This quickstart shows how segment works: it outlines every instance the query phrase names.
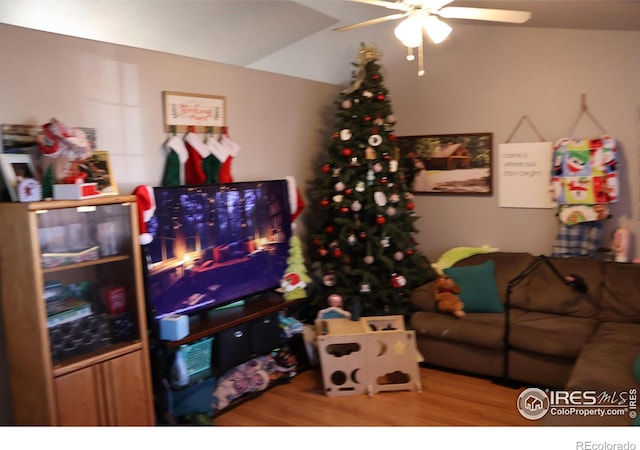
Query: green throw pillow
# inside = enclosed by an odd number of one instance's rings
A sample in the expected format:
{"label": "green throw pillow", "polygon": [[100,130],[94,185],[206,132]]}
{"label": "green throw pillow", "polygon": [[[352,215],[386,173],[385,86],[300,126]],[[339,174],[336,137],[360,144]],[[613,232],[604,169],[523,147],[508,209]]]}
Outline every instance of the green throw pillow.
{"label": "green throw pillow", "polygon": [[499,295],[495,278],[495,266],[493,260],[488,260],[481,264],[473,266],[453,267],[444,269],[443,272],[453,280],[461,289],[459,296],[464,305],[464,312],[478,312],[499,313],[505,311]]}

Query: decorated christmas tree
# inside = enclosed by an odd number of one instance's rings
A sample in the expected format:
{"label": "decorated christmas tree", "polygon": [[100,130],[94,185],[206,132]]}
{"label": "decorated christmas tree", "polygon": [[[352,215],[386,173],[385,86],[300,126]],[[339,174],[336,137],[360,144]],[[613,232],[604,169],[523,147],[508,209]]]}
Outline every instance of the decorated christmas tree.
{"label": "decorated christmas tree", "polygon": [[413,174],[408,173],[395,140],[394,130],[395,120],[379,62],[380,54],[376,47],[362,44],[355,65],[351,87],[341,92],[335,103],[337,108],[337,123],[331,135],[327,153],[312,187],[311,195],[317,215],[317,230],[310,230],[311,245],[309,257],[316,269],[318,279],[310,300],[311,306],[318,310],[326,307],[328,297],[337,294],[341,296],[345,308],[355,316],[398,314],[407,315],[411,312],[409,297],[411,290],[435,278],[436,274],[427,258],[417,249],[415,222],[418,218],[414,212],[414,198],[407,184]]}

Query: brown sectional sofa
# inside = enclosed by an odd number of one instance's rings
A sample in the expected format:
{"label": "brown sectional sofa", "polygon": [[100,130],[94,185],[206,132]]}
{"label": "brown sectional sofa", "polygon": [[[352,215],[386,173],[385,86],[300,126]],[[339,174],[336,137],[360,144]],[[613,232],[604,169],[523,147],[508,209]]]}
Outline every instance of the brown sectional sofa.
{"label": "brown sectional sofa", "polygon": [[[600,261],[594,259],[549,257],[548,261],[562,274],[576,274],[584,279],[588,287],[587,293],[578,292],[564,283],[548,265],[541,264],[512,289],[510,298],[508,347],[505,343],[505,312],[468,312],[462,319],[436,311],[432,282],[417,288],[410,298],[417,311],[411,315],[411,326],[416,332],[417,345],[427,364],[475,374],[503,379],[506,354],[508,367],[508,380],[526,387],[544,387],[566,390],[627,391],[631,389],[640,390],[640,383],[634,371],[634,363],[640,354],[640,265]],[[495,266],[495,281],[503,306],[509,282],[534,262],[537,257],[528,253],[496,252],[474,255],[456,263],[453,267],[472,267],[491,260]],[[604,425],[632,423],[629,416],[600,422]]]}

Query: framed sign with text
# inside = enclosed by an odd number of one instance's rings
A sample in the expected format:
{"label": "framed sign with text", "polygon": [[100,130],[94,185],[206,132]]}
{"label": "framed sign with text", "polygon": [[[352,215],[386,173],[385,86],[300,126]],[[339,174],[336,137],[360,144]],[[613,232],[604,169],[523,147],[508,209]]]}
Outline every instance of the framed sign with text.
{"label": "framed sign with text", "polygon": [[167,91],[163,91],[163,98],[165,131],[170,132],[188,132],[192,126],[195,132],[204,133],[215,128],[220,128],[226,126],[226,97],[222,96],[195,94]]}

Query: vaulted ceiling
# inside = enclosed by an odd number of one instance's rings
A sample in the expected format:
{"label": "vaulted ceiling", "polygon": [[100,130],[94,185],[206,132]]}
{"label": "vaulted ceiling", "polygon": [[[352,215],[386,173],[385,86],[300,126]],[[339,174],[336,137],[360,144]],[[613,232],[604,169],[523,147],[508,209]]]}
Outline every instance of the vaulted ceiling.
{"label": "vaulted ceiling", "polygon": [[[330,0],[273,1],[143,0],[0,0],[0,23],[94,40],[170,53],[332,83],[343,83],[359,42],[372,42],[393,38],[388,32],[393,26],[388,22],[346,32],[334,32],[334,28],[394,13],[389,9],[350,1]],[[455,6],[526,10],[532,12],[532,18],[525,25],[501,25],[485,22],[448,20],[451,24],[536,27],[605,30],[640,30],[640,1],[455,1]]]}

